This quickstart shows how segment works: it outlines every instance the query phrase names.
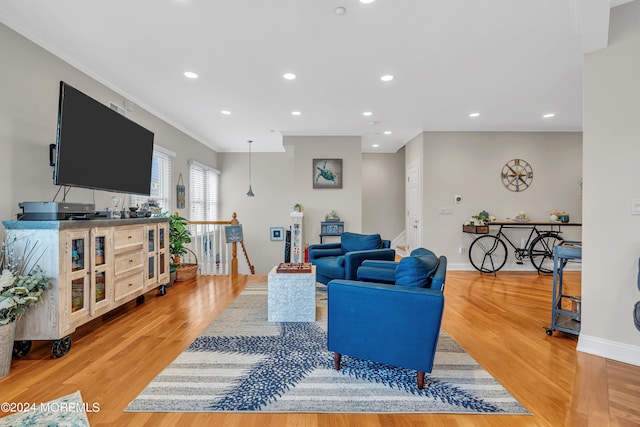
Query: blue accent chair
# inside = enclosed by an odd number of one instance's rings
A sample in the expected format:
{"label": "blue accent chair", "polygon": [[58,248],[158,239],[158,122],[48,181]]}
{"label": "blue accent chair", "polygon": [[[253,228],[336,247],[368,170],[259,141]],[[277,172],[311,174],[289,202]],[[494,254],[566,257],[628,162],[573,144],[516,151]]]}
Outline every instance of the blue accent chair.
{"label": "blue accent chair", "polygon": [[362,234],[346,232],[341,235],[341,241],[337,243],[315,244],[309,246],[309,262],[316,266],[316,280],[321,283],[326,284],[333,279],[340,279],[355,280],[357,276],[357,271],[364,260],[382,260],[393,261],[395,257],[395,250],[390,248],[390,241],[381,239],[380,234]]}
{"label": "blue accent chair", "polygon": [[446,257],[437,257],[431,252],[420,255],[405,257],[394,267],[369,266],[395,271],[395,284],[348,280],[331,280],[328,284],[328,350],[334,352],[334,368],[340,370],[341,356],[345,355],[417,371],[417,387],[423,389],[425,373],[432,371],[444,308],[444,282],[446,274]]}

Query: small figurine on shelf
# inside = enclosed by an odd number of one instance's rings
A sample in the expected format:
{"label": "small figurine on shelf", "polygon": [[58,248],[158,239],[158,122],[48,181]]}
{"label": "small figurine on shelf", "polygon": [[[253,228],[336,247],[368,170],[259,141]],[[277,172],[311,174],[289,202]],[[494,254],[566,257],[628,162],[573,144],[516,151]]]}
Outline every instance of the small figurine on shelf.
{"label": "small figurine on shelf", "polygon": [[340,219],[338,215],[335,211],[336,210],[332,210],[331,212],[325,215],[325,221],[330,222],[339,222],[340,220]]}

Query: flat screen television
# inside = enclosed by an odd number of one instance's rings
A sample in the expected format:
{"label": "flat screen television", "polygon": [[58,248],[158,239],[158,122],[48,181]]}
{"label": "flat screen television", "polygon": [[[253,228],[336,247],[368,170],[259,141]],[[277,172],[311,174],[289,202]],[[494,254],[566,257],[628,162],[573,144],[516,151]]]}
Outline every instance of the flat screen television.
{"label": "flat screen television", "polygon": [[145,195],[150,195],[154,133],[137,124],[121,114],[61,81],[60,86],[58,120],[55,152],[54,185],[69,186]]}

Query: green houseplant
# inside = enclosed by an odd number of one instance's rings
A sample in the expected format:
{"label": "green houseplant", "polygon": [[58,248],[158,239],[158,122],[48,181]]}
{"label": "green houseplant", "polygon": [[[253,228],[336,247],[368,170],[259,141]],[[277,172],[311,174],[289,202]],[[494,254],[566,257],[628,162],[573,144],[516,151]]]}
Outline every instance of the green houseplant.
{"label": "green houseplant", "polygon": [[187,249],[184,245],[191,242],[191,235],[187,228],[187,220],[176,213],[170,216],[169,229],[169,235],[170,253],[172,257],[172,266],[175,266],[180,263],[179,257],[187,253]]}

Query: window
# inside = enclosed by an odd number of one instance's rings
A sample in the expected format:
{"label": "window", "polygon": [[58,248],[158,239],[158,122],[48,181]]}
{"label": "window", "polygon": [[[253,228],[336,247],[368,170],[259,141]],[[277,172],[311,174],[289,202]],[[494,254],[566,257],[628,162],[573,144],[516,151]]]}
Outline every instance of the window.
{"label": "window", "polygon": [[156,145],[154,148],[152,163],[152,172],[150,193],[150,197],[135,195],[131,196],[131,206],[142,205],[152,199],[161,207],[163,212],[171,210],[172,204],[172,200],[171,184],[173,173],[173,163],[176,155],[172,152]]}
{"label": "window", "polygon": [[219,221],[221,216],[220,207],[220,171],[192,160],[189,163],[189,175],[190,221]]}

